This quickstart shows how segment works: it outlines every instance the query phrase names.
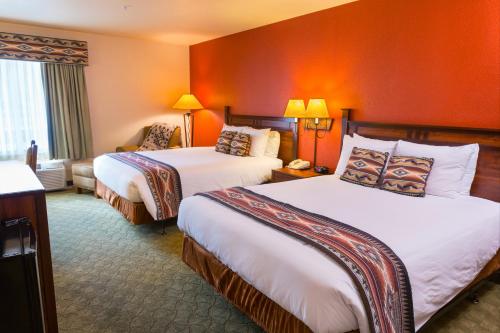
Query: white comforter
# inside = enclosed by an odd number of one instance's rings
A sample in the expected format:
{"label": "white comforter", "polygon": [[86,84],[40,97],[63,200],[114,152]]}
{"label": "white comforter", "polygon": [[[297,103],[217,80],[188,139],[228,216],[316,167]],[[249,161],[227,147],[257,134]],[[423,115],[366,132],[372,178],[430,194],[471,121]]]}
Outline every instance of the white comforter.
{"label": "white comforter", "polygon": [[[499,247],[500,229],[500,205],[494,202],[473,197],[464,197],[453,199],[431,196],[415,198],[343,182],[335,176],[325,176],[289,182],[250,187],[253,191],[313,212],[350,224],[371,234],[390,246],[406,265],[412,288],[416,329],[420,328],[428,319],[466,286],[495,254]],[[264,225],[204,197],[195,196],[182,201],[178,221],[179,228],[193,238],[244,279],[306,324],[315,332],[344,332],[359,328],[363,332],[369,332],[367,319],[360,296],[351,278],[337,263],[314,248],[292,237]]]}
{"label": "white comforter", "polygon": [[[267,181],[271,178],[271,170],[282,166],[282,161],[276,158],[266,157],[241,157],[215,152],[214,147],[195,147],[191,148],[137,152],[140,154],[168,164],[176,168],[181,180],[182,193],[184,198],[191,196],[196,193],[237,186],[257,185]],[[94,172],[97,179],[121,196],[133,202],[143,202],[151,216],[157,217],[157,210],[151,192],[145,179],[141,172],[130,166],[105,155],[101,155],[94,160]]]}

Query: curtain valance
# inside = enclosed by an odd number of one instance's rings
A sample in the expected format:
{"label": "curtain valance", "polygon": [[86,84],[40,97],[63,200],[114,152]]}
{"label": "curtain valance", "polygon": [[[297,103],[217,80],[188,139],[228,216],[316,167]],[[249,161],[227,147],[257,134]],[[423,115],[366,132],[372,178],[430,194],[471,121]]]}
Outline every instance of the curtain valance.
{"label": "curtain valance", "polygon": [[86,41],[79,41],[56,38],[25,35],[21,34],[7,33],[0,32],[0,59],[8,59],[54,63],[71,64],[88,65],[88,49]]}

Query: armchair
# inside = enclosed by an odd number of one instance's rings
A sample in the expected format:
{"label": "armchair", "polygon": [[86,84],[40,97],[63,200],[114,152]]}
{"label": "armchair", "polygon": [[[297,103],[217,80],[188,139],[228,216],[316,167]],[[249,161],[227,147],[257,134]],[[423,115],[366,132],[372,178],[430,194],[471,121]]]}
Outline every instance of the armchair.
{"label": "armchair", "polygon": [[[143,130],[143,135],[141,141],[137,144],[139,145],[125,145],[116,147],[116,152],[121,152],[134,151],[138,149],[142,143],[143,141],[147,136],[151,127],[152,126],[146,126]],[[168,144],[168,148],[178,148],[182,147],[181,128],[177,127],[174,131],[170,139]]]}

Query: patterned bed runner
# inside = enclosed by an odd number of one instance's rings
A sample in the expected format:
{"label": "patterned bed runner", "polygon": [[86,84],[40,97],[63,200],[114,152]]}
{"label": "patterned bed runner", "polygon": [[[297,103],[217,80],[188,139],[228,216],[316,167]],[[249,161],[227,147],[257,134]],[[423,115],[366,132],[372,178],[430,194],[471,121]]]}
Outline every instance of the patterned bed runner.
{"label": "patterned bed runner", "polygon": [[124,163],[138,170],[144,175],[153,197],[157,210],[156,220],[165,220],[177,216],[180,203],[182,199],[182,191],[180,178],[177,170],[172,166],[133,152],[126,152],[124,153],[119,153],[107,154],[107,156]]}
{"label": "patterned bed runner", "polygon": [[405,266],[395,253],[385,244],[369,234],[351,226],[317,214],[311,213],[240,187],[197,194],[213,200],[260,222],[308,243],[338,262],[350,275],[356,284],[362,296],[372,332],[415,332],[411,289],[408,276]]}

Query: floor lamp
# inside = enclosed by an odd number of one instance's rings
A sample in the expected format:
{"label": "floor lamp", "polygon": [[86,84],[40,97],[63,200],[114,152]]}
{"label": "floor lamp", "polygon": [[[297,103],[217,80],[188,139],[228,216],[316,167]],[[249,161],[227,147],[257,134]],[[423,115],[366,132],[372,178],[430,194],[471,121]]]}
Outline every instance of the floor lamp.
{"label": "floor lamp", "polygon": [[187,110],[183,115],[184,131],[185,143],[186,147],[191,147],[192,145],[193,132],[193,128],[191,120],[191,111],[196,110],[203,109],[203,107],[196,97],[191,94],[183,94],[179,99],[173,106],[173,109],[182,110]]}

